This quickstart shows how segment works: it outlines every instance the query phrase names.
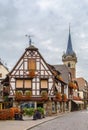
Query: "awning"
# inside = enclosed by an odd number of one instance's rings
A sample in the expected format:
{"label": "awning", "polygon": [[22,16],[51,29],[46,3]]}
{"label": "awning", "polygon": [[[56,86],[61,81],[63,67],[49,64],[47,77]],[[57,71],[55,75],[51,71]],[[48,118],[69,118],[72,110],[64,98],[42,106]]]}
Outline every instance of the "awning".
{"label": "awning", "polygon": [[84,102],[83,101],[71,100],[75,103],[78,104],[84,104]]}

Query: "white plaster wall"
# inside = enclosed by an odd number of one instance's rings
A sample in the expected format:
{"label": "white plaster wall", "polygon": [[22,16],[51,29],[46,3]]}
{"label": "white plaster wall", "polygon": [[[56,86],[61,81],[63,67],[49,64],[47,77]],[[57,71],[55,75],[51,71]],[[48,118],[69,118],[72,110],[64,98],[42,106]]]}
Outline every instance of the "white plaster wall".
{"label": "white plaster wall", "polygon": [[0,73],[2,73],[2,77],[0,77],[0,79],[3,79],[7,76],[5,75],[9,73],[9,72],[4,66],[0,65]]}

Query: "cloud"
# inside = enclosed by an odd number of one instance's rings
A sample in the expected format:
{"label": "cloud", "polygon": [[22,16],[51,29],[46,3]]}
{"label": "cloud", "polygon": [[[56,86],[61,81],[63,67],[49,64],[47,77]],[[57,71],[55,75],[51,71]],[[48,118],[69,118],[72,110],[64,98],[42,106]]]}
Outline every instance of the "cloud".
{"label": "cloud", "polygon": [[41,10],[46,10],[52,7],[52,3],[51,5],[50,0],[49,1],[43,0],[41,1],[40,1],[37,3]]}
{"label": "cloud", "polygon": [[71,28],[71,32],[72,42],[74,50],[76,53],[78,58],[77,69],[77,75],[82,75],[86,77],[88,77],[86,73],[86,69],[88,64],[88,56],[87,58],[88,52],[88,1],[86,0],[82,1],[78,0],[32,0],[6,0],[4,1],[0,0],[0,57],[7,62],[7,63],[10,68],[14,66],[16,62],[25,50],[26,47],[28,47],[28,40],[25,36],[25,34],[28,34],[33,35],[32,40],[34,45],[39,48],[39,50],[46,60],[51,64],[60,64],[63,62],[61,61],[62,57],[63,51],[67,51],[66,50],[68,39],[69,24],[70,22]]}

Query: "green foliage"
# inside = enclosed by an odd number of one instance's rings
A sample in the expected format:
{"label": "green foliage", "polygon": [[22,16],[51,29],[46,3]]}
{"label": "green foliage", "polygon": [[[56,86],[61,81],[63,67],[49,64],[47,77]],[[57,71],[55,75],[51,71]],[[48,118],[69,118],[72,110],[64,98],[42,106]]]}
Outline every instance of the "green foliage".
{"label": "green foliage", "polygon": [[10,101],[9,100],[8,96],[4,96],[4,101],[6,102]]}
{"label": "green foliage", "polygon": [[24,114],[30,116],[32,116],[34,114],[34,110],[36,109],[32,108],[24,108],[23,111],[24,109]]}
{"label": "green foliage", "polygon": [[44,115],[44,108],[38,107],[37,109],[40,113]]}
{"label": "green foliage", "polygon": [[47,91],[43,90],[42,92],[41,90],[41,95],[43,99],[47,100],[48,99],[48,95]]}
{"label": "green foliage", "polygon": [[16,96],[22,96],[22,91],[16,91]]}
{"label": "green foliage", "polygon": [[32,92],[30,91],[26,91],[25,94],[26,96],[31,97],[32,96]]}
{"label": "green foliage", "polygon": [[41,91],[41,96],[44,97],[48,96],[48,95],[47,91],[43,91],[45,90]]}
{"label": "green foliage", "polygon": [[[29,116],[33,116],[34,112],[35,112],[35,108],[24,108],[23,111],[24,109],[24,114]],[[44,114],[44,108],[38,107],[37,109],[43,116]]]}

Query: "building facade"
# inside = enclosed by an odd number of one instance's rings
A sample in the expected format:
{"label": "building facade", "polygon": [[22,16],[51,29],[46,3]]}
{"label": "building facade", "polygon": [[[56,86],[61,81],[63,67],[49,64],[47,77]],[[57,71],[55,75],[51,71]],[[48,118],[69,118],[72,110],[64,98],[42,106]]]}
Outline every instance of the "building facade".
{"label": "building facade", "polygon": [[14,105],[20,106],[25,103],[29,103],[31,105],[35,108],[39,107],[43,107],[46,115],[50,115],[53,113],[61,112],[65,111],[65,104],[67,101],[67,97],[65,91],[66,87],[66,83],[62,80],[60,76],[60,72],[56,70],[55,69],[54,67],[46,63],[46,62],[40,53],[39,54],[38,48],[37,48],[32,45],[29,46],[29,47],[25,49],[25,51],[12,70],[7,76],[7,77],[3,82],[4,86],[7,88],[8,88],[7,94],[9,94],[8,98],[13,100]]}
{"label": "building facade", "polygon": [[12,70],[2,82],[1,80],[1,85],[3,85],[3,95],[5,98],[5,102],[8,104],[4,107],[7,108],[13,106],[18,106],[20,107],[26,103],[35,108],[39,107],[43,107],[46,115],[51,115],[54,113],[56,113],[68,111],[72,111],[76,110],[83,109],[84,105],[84,99],[85,95],[84,95],[83,91],[80,91],[80,86],[78,82],[77,83],[76,72],[76,67],[77,59],[76,54],[73,50],[71,38],[70,28],[69,27],[69,32],[68,43],[66,52],[62,57],[63,65],[49,65],[44,59],[37,48],[30,44],[30,46],[29,47],[25,49],[25,51]]}

